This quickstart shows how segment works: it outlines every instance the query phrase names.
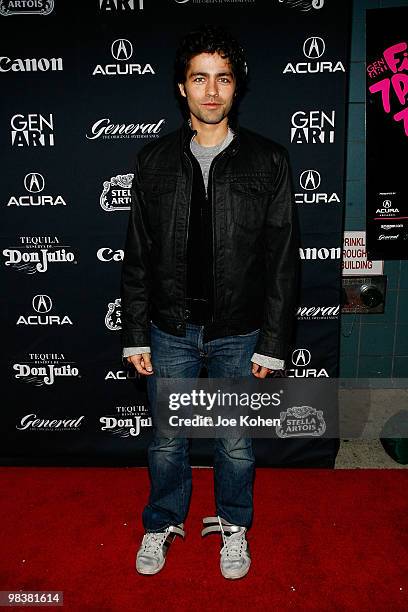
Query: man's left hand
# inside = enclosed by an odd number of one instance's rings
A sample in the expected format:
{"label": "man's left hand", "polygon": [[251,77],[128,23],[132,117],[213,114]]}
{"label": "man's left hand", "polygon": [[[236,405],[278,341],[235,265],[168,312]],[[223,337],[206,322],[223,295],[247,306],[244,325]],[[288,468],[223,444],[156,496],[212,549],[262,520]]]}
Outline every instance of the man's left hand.
{"label": "man's left hand", "polygon": [[255,377],[260,378],[265,378],[268,373],[272,372],[272,370],[266,367],[258,365],[258,364],[252,362],[252,373]]}

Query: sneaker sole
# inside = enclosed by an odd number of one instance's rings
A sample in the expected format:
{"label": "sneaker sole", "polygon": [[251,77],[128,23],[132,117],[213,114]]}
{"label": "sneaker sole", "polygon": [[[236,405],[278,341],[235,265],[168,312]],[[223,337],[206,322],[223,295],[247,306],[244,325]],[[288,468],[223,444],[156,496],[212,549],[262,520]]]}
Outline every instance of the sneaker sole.
{"label": "sneaker sole", "polygon": [[164,566],[166,559],[164,559],[162,563],[159,566],[159,567],[153,570],[138,568],[137,563],[136,565],[136,569],[139,574],[144,575],[153,575],[161,571]]}
{"label": "sneaker sole", "polygon": [[225,574],[221,566],[220,567],[222,576],[227,579],[239,579],[244,577],[245,576],[246,576],[249,571],[251,564],[251,562],[250,562],[246,569],[242,572],[238,574],[234,575],[229,575]]}

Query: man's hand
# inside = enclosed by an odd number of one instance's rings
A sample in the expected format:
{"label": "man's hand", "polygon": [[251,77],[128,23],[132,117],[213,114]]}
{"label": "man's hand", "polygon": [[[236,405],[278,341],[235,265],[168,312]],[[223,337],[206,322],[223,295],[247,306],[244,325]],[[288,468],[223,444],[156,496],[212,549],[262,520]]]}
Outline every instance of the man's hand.
{"label": "man's hand", "polygon": [[127,357],[128,362],[132,363],[136,369],[139,374],[144,375],[149,375],[153,374],[151,359],[151,353],[144,353],[132,355]]}
{"label": "man's hand", "polygon": [[265,378],[268,373],[272,372],[272,370],[266,367],[262,366],[259,365],[253,362],[252,363],[252,373],[255,377],[260,378]]}

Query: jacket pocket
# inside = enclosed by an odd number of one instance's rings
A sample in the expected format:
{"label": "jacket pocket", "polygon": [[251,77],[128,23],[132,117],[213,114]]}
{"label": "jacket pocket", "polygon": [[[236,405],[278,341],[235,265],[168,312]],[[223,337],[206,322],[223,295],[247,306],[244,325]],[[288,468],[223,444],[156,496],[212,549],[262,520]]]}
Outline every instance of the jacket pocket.
{"label": "jacket pocket", "polygon": [[267,210],[268,203],[273,194],[273,189],[270,181],[263,181],[256,179],[248,180],[233,181],[230,186],[232,207],[232,218],[234,223],[242,228],[250,230],[254,230],[262,228],[263,226]]}
{"label": "jacket pocket", "polygon": [[145,201],[149,219],[152,228],[156,228],[168,224],[174,211],[176,190],[177,186],[177,177],[171,176],[164,176],[156,175],[144,180],[141,185],[143,196]]}

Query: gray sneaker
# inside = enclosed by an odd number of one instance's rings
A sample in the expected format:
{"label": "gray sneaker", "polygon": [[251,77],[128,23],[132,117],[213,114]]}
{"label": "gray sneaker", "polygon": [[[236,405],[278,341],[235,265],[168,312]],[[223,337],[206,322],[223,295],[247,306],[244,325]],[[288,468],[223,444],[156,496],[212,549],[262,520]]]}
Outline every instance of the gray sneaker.
{"label": "gray sneaker", "polygon": [[221,532],[223,545],[220,551],[220,569],[223,576],[229,579],[236,579],[241,578],[247,574],[249,570],[251,562],[249,547],[246,537],[247,528],[245,527],[234,525],[219,516],[214,517],[207,517],[203,519],[203,523],[207,526],[201,531],[202,536],[215,532]]}
{"label": "gray sneaker", "polygon": [[168,549],[176,537],[176,535],[185,536],[185,532],[183,529],[183,522],[177,526],[170,526],[160,532],[152,532],[146,531],[143,537],[142,542],[137,554],[136,561],[136,569],[141,574],[150,575],[158,573],[164,566]]}

